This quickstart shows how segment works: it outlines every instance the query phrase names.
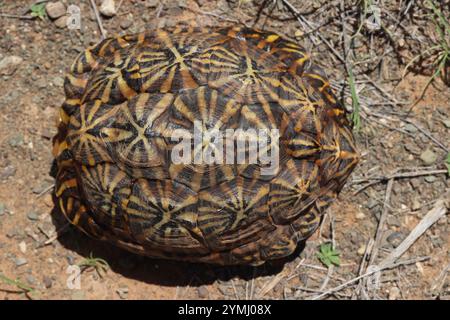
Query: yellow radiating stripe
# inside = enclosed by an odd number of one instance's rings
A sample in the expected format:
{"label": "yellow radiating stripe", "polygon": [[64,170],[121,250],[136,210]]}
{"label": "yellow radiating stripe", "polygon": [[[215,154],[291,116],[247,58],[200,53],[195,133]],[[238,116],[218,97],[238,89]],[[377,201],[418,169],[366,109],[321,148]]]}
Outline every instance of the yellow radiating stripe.
{"label": "yellow radiating stripe", "polygon": [[161,86],[161,89],[160,89],[162,93],[166,93],[170,91],[175,74],[176,71],[178,66],[175,63],[170,69],[169,73]]}
{"label": "yellow radiating stripe", "polygon": [[126,96],[127,100],[136,95],[136,93],[132,88],[128,86],[127,82],[124,80],[122,76],[119,76],[118,79],[118,84],[120,91],[125,98]]}
{"label": "yellow radiating stripe", "polygon": [[68,74],[67,77],[69,81],[72,85],[76,87],[83,88],[85,87],[87,83],[87,79],[78,78],[72,75],[73,74]]}
{"label": "yellow radiating stripe", "polygon": [[272,34],[274,35],[270,35],[266,37],[266,41],[270,43],[271,43],[275,41],[281,37],[278,35]]}
{"label": "yellow radiating stripe", "polygon": [[125,48],[125,47],[129,46],[129,43],[122,37],[118,37],[116,38],[117,42],[121,48]]}

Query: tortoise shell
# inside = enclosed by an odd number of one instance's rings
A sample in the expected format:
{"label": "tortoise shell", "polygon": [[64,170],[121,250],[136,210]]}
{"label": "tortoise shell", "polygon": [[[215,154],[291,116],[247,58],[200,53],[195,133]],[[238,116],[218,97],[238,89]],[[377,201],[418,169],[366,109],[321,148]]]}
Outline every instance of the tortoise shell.
{"label": "tortoise shell", "polygon": [[[109,241],[132,252],[153,257],[227,265],[240,264],[260,265],[266,261],[291,255],[299,242],[309,237],[316,229],[325,210],[336,197],[359,158],[345,110],[335,96],[322,70],[312,64],[309,56],[302,47],[276,34],[238,27],[202,29],[198,28],[178,27],[172,30],[158,30],[106,39],[81,53],[72,65],[64,83],[66,99],[60,110],[60,123],[58,133],[54,139],[54,153],[57,171],[55,193],[59,209],[71,223],[94,238]],[[278,155],[277,166],[271,172],[262,158],[251,161],[223,161],[223,150],[215,149],[213,162],[176,162],[171,155],[179,145],[174,136],[193,142],[195,129],[243,132],[268,131],[266,154]],[[243,136],[237,134],[236,154],[248,157],[260,155],[264,147],[239,142]],[[179,153],[193,158],[213,145],[207,138],[202,140],[190,150]]]}

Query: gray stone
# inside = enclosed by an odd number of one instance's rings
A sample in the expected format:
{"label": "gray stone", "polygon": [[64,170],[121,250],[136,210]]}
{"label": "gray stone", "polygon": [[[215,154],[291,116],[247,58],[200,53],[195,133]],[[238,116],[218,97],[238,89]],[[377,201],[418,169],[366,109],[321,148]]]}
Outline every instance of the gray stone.
{"label": "gray stone", "polygon": [[417,132],[417,128],[413,125],[408,123],[408,125],[407,123],[404,127],[404,130],[411,133],[415,133]]}
{"label": "gray stone", "polygon": [[368,209],[372,209],[379,204],[377,200],[373,199],[369,199],[369,200],[366,205],[366,206]]}
{"label": "gray stone", "polygon": [[447,120],[443,120],[443,124],[444,124],[446,128],[450,128],[450,119],[445,119]]}
{"label": "gray stone", "polygon": [[51,184],[50,184],[46,182],[45,182],[43,183],[42,183],[32,189],[32,192],[35,194],[40,194],[42,193],[49,188]]}
{"label": "gray stone", "polygon": [[0,180],[5,180],[10,177],[14,176],[16,172],[16,168],[14,166],[10,165],[8,165],[0,171]]}
{"label": "gray stone", "polygon": [[38,282],[36,278],[32,275],[27,275],[26,277],[26,281],[29,283],[27,284],[34,285]]}
{"label": "gray stone", "polygon": [[133,23],[133,21],[131,19],[127,18],[126,19],[122,19],[120,22],[120,27],[125,30],[126,29],[128,29]]}
{"label": "gray stone", "polygon": [[437,159],[437,156],[432,150],[428,149],[421,153],[420,158],[426,165],[431,165],[435,163]]}
{"label": "gray stone", "polygon": [[39,216],[37,212],[33,211],[31,211],[27,213],[27,218],[32,221],[36,221],[39,220]]}
{"label": "gray stone", "polygon": [[386,240],[395,247],[399,245],[402,242],[403,238],[403,234],[399,232],[393,232],[388,236]]}
{"label": "gray stone", "polygon": [[429,175],[431,176],[427,176],[423,179],[428,183],[432,183],[436,181],[438,179],[434,176]]}
{"label": "gray stone", "polygon": [[57,87],[63,87],[64,83],[64,78],[60,76],[56,76],[55,78],[54,76],[52,83],[53,81],[53,84]]}
{"label": "gray stone", "polygon": [[25,265],[28,263],[27,259],[19,257],[20,258],[15,258],[14,261],[15,265],[18,267]]}
{"label": "gray stone", "polygon": [[15,135],[8,140],[9,145],[12,147],[17,147],[22,146],[24,142],[24,138],[22,134],[20,133]]}
{"label": "gray stone", "polygon": [[40,79],[35,82],[36,86],[40,89],[44,89],[48,87],[47,86],[48,84],[46,79],[40,78],[42,79]]}
{"label": "gray stone", "polygon": [[197,288],[197,290],[199,298],[205,299],[206,298],[209,296],[209,293],[206,287],[205,286],[201,286]]}

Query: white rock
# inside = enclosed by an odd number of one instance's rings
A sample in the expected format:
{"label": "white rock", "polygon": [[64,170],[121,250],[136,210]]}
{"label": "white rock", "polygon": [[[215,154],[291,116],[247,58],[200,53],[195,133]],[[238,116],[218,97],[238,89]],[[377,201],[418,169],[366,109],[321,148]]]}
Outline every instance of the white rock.
{"label": "white rock", "polygon": [[26,253],[27,247],[25,242],[23,241],[19,243],[19,248],[22,253]]}
{"label": "white rock", "polygon": [[62,2],[58,1],[59,2],[50,2],[46,4],[45,8],[47,13],[50,18],[55,19],[56,19],[66,14],[66,10],[65,6]]}
{"label": "white rock", "polygon": [[103,0],[100,7],[99,11],[104,15],[108,17],[111,17],[117,14],[114,0]]}

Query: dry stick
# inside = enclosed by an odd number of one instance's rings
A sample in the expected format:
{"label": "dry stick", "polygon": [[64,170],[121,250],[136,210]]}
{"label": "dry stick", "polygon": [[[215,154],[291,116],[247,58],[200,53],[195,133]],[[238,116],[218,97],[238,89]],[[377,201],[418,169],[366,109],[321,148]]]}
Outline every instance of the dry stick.
{"label": "dry stick", "polygon": [[35,18],[35,17],[27,15],[20,15],[10,14],[0,13],[0,17],[9,18],[21,19],[26,20],[31,20]]}
{"label": "dry stick", "polygon": [[[366,271],[370,270],[370,269],[378,255],[379,248],[380,248],[383,236],[383,229],[386,219],[388,211],[392,189],[395,179],[389,179],[386,189],[385,198],[383,205],[383,209],[379,221],[370,257]],[[365,285],[367,288],[367,281]]]}
{"label": "dry stick", "polygon": [[449,273],[450,267],[450,262],[441,272],[437,278],[433,283],[430,289],[431,292],[433,293],[437,292],[438,294],[442,289],[444,285],[446,278],[448,271]]}
{"label": "dry stick", "polygon": [[362,275],[352,279],[313,298],[315,300],[319,299],[325,296],[345,288],[351,284],[359,280],[384,270],[389,269],[402,265],[409,264],[428,259],[430,257],[424,257],[398,262],[394,262],[403,255],[416,240],[429,228],[438,220],[446,214],[447,210],[444,200],[439,199],[434,206],[416,226],[401,244],[395,249],[384,259],[377,265],[372,266],[367,272]]}
{"label": "dry stick", "polygon": [[[334,266],[332,264],[328,269],[326,277],[321,286],[319,290],[321,291],[325,290],[326,286],[327,286],[332,275],[334,270]],[[329,215],[330,221],[330,226],[331,236],[332,248],[335,248],[335,240],[334,221],[334,217],[331,212],[327,215]]]}
{"label": "dry stick", "polygon": [[231,279],[232,286],[235,296],[237,300],[240,300],[240,296],[238,294],[237,289],[236,287],[233,279]]}
{"label": "dry stick", "polygon": [[256,296],[257,299],[261,299],[263,297],[275,287],[287,274],[286,275],[286,271],[283,271],[265,283]]}
{"label": "dry stick", "polygon": [[[361,276],[366,268],[366,262],[367,258],[371,253],[373,248],[374,242],[375,241],[371,238],[367,243],[363,257],[362,257],[358,272],[358,276]],[[356,297],[361,294],[360,293],[362,289],[366,298],[367,296],[361,281],[359,281],[358,286],[355,291],[354,296]]]}
{"label": "dry stick", "polygon": [[[425,216],[401,244],[390,253],[389,256],[384,259],[378,264],[378,268],[382,268],[388,265],[392,264],[408,250],[415,241],[428,229],[436,222],[448,212],[446,205],[443,199],[439,199],[434,206]],[[446,196],[450,195],[448,192]]]}
{"label": "dry stick", "polygon": [[384,181],[392,179],[405,178],[411,178],[420,176],[433,175],[442,174],[446,174],[448,171],[444,169],[437,169],[435,170],[418,171],[402,172],[396,173],[385,176],[381,176],[371,177],[363,179],[356,179],[352,182],[355,183],[359,183],[372,180],[379,181]]}
{"label": "dry stick", "polygon": [[106,32],[104,28],[103,27],[99,13],[96,5],[94,1],[95,0],[90,0],[91,5],[93,9],[97,22],[102,36],[102,40],[106,38]]}
{"label": "dry stick", "polygon": [[378,251],[381,244],[383,232],[384,223],[385,223],[388,211],[388,206],[390,202],[390,200],[392,189],[394,183],[394,179],[392,177],[388,182],[386,189],[385,198],[382,213],[380,217],[375,237],[374,244],[372,250],[369,261],[369,266],[373,264],[378,254]]}

